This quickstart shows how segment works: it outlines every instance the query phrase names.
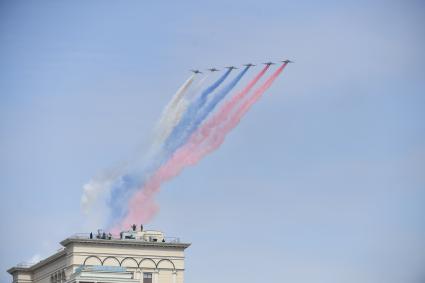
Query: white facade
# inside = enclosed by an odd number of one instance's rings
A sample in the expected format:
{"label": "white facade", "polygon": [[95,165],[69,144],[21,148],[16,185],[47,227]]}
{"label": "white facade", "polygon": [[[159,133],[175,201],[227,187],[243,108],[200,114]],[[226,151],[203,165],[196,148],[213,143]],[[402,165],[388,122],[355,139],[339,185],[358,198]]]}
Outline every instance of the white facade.
{"label": "white facade", "polygon": [[153,231],[144,231],[143,233],[137,232],[132,239],[92,239],[88,237],[75,236],[68,238],[61,242],[63,249],[55,254],[29,267],[17,266],[7,270],[13,277],[13,283],[113,283],[184,283],[184,250],[191,245],[174,240],[168,242],[161,232]]}

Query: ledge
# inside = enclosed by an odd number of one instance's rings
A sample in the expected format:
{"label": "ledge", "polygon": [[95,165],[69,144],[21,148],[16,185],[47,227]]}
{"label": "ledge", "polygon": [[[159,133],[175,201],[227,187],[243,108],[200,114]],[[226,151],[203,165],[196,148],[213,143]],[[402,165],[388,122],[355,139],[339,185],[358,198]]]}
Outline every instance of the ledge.
{"label": "ledge", "polygon": [[49,263],[66,254],[66,250],[62,250],[28,267],[15,266],[7,270],[8,273],[12,275],[13,275],[13,273],[21,271],[22,272],[31,272],[36,269],[43,266],[44,265]]}
{"label": "ledge", "polygon": [[187,248],[192,244],[188,243],[183,243],[161,242],[150,242],[132,239],[113,239],[109,240],[105,239],[90,239],[72,238],[72,237],[64,240],[59,243],[65,247],[70,244],[73,243],[101,245],[129,246],[147,247],[164,248],[172,248],[185,249]]}

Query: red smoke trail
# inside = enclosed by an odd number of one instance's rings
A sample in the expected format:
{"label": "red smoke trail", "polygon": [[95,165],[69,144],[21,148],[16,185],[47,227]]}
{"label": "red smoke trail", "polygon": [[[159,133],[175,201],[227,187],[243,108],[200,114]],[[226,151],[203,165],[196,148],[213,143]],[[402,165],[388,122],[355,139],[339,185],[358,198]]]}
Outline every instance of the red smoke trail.
{"label": "red smoke trail", "polygon": [[244,89],[225,103],[222,107],[213,117],[206,121],[206,122],[198,131],[198,133],[192,136],[192,142],[194,142],[193,139],[201,139],[199,138],[205,139],[209,135],[211,130],[215,127],[225,122],[228,118],[235,106],[241,101],[242,101],[255,85],[264,75],[268,69],[269,69],[270,65],[266,65],[256,76],[254,79],[252,79]]}
{"label": "red smoke trail", "polygon": [[202,157],[215,150],[220,147],[228,133],[235,128],[243,117],[250,109],[262,96],[265,92],[272,84],[276,78],[280,75],[284,68],[286,67],[287,63],[284,63],[264,82],[262,86],[255,91],[253,95],[240,106],[238,108],[227,123],[226,123],[221,127],[214,129],[213,135],[210,135],[205,145],[199,148],[199,152],[198,154]]}
{"label": "red smoke trail", "polygon": [[206,155],[215,150],[223,143],[226,136],[232,129],[236,127],[241,119],[247,112],[251,108],[253,104],[259,100],[265,91],[269,88],[288,63],[284,63],[254,92],[255,93],[240,105],[229,119],[230,113],[238,102],[245,97],[248,92],[263,75],[267,71],[268,67],[266,67],[249,83],[247,87],[236,96],[240,100],[234,99],[229,100],[217,114],[197,131],[192,136],[189,142],[181,148],[176,151],[172,158],[156,171],[141,190],[137,191],[129,204],[129,212],[125,218],[120,224],[120,227],[116,227],[114,233],[118,230],[127,228],[134,223],[146,223],[154,216],[159,207],[153,201],[154,196],[160,189],[161,184],[171,179],[180,173],[187,166],[194,165]]}

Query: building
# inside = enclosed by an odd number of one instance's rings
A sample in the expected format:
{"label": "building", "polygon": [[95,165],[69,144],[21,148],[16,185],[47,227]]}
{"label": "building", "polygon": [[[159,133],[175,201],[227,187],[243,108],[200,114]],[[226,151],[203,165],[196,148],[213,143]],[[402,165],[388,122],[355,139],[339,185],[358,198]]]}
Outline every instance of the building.
{"label": "building", "polygon": [[97,235],[74,235],[60,242],[63,248],[51,256],[33,265],[25,265],[21,264],[11,268],[7,271],[13,276],[13,283],[121,283],[184,283],[184,250],[191,244],[180,242],[179,238],[166,238],[162,232],[156,231],[136,231],[135,225],[131,231],[122,232],[119,237],[114,238],[110,235],[99,231]]}

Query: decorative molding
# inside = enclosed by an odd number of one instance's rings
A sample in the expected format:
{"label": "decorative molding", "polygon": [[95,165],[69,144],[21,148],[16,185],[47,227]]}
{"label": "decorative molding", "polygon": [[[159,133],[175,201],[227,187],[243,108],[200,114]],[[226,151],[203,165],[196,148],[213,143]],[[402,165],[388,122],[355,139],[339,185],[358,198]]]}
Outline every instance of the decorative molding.
{"label": "decorative molding", "polygon": [[[121,261],[117,258],[113,256],[108,256],[102,259],[99,257],[95,255],[88,255],[84,260],[83,265],[85,266],[87,261],[91,258],[96,258],[99,262],[101,266],[103,266],[106,260],[110,258],[115,259],[118,264],[118,266],[123,266],[122,263],[126,260],[130,260],[135,261],[133,262],[137,264],[137,267],[133,267],[129,266],[129,268],[142,268],[141,264],[142,264],[143,261],[149,261],[153,263],[154,267],[152,268],[158,269],[161,262],[169,262],[171,263],[173,267],[171,270],[175,271],[176,269],[174,262],[171,259],[167,258],[162,258],[157,261],[157,262],[153,259],[149,257],[142,258],[139,262],[137,259],[133,257],[126,257],[121,260]],[[165,269],[171,269],[169,268],[162,268]]]}

